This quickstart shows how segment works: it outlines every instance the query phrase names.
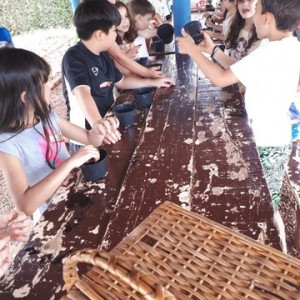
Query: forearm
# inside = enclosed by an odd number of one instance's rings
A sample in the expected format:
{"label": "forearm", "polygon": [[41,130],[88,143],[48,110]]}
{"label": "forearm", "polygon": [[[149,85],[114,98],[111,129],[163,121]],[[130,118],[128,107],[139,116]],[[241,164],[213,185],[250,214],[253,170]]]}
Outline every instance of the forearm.
{"label": "forearm", "polygon": [[231,57],[227,54],[225,53],[220,49],[219,49],[214,53],[213,58],[225,69],[229,69],[231,65],[235,63],[236,61]]}
{"label": "forearm", "polygon": [[126,69],[127,69],[136,74],[140,74],[141,76],[146,77],[148,76],[148,72],[149,70],[141,65],[131,58],[130,58],[123,52],[122,51],[116,43],[114,43],[112,47],[108,50],[109,53],[115,61]]}
{"label": "forearm", "polygon": [[212,38],[222,41],[226,40],[225,39],[225,37],[223,33],[219,33],[214,31],[212,34]]}
{"label": "forearm", "polygon": [[211,82],[215,85],[219,87],[223,87],[228,85],[224,77],[224,70],[218,65],[209,60],[207,57],[205,57],[197,47],[198,46],[193,46],[193,48],[192,46],[187,54],[196,62],[196,63],[201,70]]}
{"label": "forearm", "polygon": [[144,78],[137,76],[131,75],[129,76],[125,76],[122,82],[116,84],[117,87],[121,89],[134,89],[142,87],[154,87],[153,80],[148,78]]}
{"label": "forearm", "polygon": [[138,30],[138,35],[144,37],[146,39],[150,39],[157,35],[157,28],[148,28],[144,30]]}
{"label": "forearm", "polygon": [[20,195],[18,199],[13,199],[17,205],[18,209],[25,212],[28,215],[32,215],[37,208],[50,198],[51,198],[56,191],[74,167],[71,158],[69,158],[47,176],[39,182],[33,186],[28,188],[22,195]]}
{"label": "forearm", "polygon": [[80,86],[73,91],[77,101],[84,116],[88,122],[91,126],[98,120],[102,118],[94,100],[90,92],[90,88],[86,86]]}

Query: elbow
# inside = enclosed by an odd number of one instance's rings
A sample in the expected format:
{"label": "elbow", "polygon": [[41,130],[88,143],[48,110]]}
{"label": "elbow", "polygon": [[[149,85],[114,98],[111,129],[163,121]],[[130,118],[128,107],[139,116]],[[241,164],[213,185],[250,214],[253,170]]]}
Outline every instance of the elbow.
{"label": "elbow", "polygon": [[[20,203],[16,205],[18,210],[23,212],[28,216],[32,216],[35,210],[36,209],[34,209],[29,205],[25,203]],[[24,202],[26,202],[25,200]]]}
{"label": "elbow", "polygon": [[214,79],[216,80],[211,80],[212,84],[220,88],[222,88],[228,86],[223,80],[222,80]]}

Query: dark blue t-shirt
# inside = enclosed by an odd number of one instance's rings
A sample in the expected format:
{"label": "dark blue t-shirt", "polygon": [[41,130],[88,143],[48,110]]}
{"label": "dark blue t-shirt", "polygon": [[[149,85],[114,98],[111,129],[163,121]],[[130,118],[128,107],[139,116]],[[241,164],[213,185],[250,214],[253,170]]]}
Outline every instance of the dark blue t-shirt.
{"label": "dark blue t-shirt", "polygon": [[85,120],[85,127],[82,123],[82,114],[77,106],[76,100],[72,92],[75,88],[81,85],[88,86],[90,87],[91,94],[95,102],[102,117],[104,117],[114,101],[113,92],[113,88],[115,83],[121,80],[123,76],[117,68],[115,67],[114,62],[110,57],[107,52],[102,52],[98,55],[93,53],[85,47],[81,41],[74,46],[68,49],[63,58],[62,65],[62,74],[63,90],[67,105],[71,122],[83,127],[90,128],[89,124]]}

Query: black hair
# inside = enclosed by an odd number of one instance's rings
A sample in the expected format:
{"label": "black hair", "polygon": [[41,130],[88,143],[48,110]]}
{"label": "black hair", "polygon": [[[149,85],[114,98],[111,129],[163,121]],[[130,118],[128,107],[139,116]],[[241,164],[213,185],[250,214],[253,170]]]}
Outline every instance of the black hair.
{"label": "black hair", "polygon": [[113,25],[118,26],[121,21],[121,17],[116,7],[107,0],[85,0],[80,2],[75,12],[73,21],[76,28],[78,37],[83,40],[88,40],[92,35],[95,31],[100,30],[107,34]]}
{"label": "black hair", "polygon": [[[44,135],[47,143],[46,158],[48,165],[52,168],[54,168],[55,157],[52,162],[50,161],[51,151],[49,133],[45,128],[49,128],[55,138],[54,129],[50,119],[51,108],[44,97],[44,84],[48,81],[51,70],[50,66],[45,60],[34,53],[27,50],[15,48],[1,48],[0,53],[0,132],[6,132],[15,133],[14,136],[20,133],[28,127],[30,121],[28,117],[29,108],[32,107],[34,111],[34,117],[42,123],[44,133],[39,134]],[[24,101],[21,100],[21,95],[24,95]]]}
{"label": "black hair", "polygon": [[[227,36],[224,43],[228,49],[233,49],[237,48],[240,31],[244,28],[245,24],[245,20],[240,14],[238,8],[233,18],[228,31]],[[247,49],[250,49],[251,47],[258,39],[256,31],[254,24],[253,23],[250,33],[250,37],[248,41]]]}
{"label": "black hair", "polygon": [[[128,31],[126,32],[124,36],[124,40],[128,43],[132,43],[136,38],[138,34],[134,27],[134,22],[129,11],[128,7],[121,1],[116,1],[116,3],[115,5],[118,10],[120,7],[124,7],[125,8],[128,15],[129,21],[130,23]],[[117,31],[117,36],[116,41],[118,45],[120,45],[122,44],[122,40]]]}
{"label": "black hair", "polygon": [[265,14],[267,12],[272,13],[275,19],[276,23],[276,29],[284,31],[293,31],[296,25],[300,23],[300,0],[261,0],[262,6],[262,14]]}

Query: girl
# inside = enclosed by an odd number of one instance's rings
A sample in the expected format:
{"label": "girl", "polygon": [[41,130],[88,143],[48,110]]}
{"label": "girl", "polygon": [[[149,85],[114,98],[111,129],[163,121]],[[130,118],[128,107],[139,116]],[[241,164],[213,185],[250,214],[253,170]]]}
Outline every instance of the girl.
{"label": "girl", "polygon": [[[116,1],[116,6],[121,16],[121,22],[117,29],[117,36],[116,41],[119,46],[126,55],[131,58],[136,60],[141,64],[146,64],[149,54],[147,48],[146,41],[144,37],[138,35],[135,23],[131,17],[128,7],[124,3],[120,1]],[[130,73],[129,71],[120,64],[116,62],[116,65],[121,72],[126,75]],[[147,20],[147,29],[149,24]],[[151,4],[149,4],[153,8]]]}
{"label": "girl", "polygon": [[[217,25],[213,23],[210,19],[207,20],[206,25],[211,27],[215,30],[214,31],[210,33],[208,30],[209,35],[213,38],[223,41],[226,39],[229,28],[233,18],[236,13],[237,9],[236,0],[223,0],[221,6],[222,4],[222,11],[224,11],[224,19],[222,23],[222,25]],[[220,32],[222,33],[218,33],[218,31]]]}
{"label": "girl", "polygon": [[116,4],[115,4],[121,16],[121,22],[119,26],[118,26],[116,30],[117,32],[117,36],[116,41],[119,46],[127,56],[134,59],[137,56],[138,50],[141,47],[138,45],[134,45],[133,43],[137,37],[137,33],[133,25],[133,21],[131,18],[128,8],[123,2],[117,0]]}
{"label": "girl", "polygon": [[[47,207],[49,200],[72,169],[79,167],[90,159],[99,159],[99,153],[96,147],[102,144],[104,138],[110,140],[113,135],[117,141],[120,137],[117,128],[118,124],[114,118],[103,119],[96,122],[90,132],[78,127],[59,117],[49,106],[50,90],[47,83],[50,72],[50,66],[41,58],[35,54],[24,49],[2,48],[0,54],[0,162],[9,193],[17,208],[29,215],[33,215],[35,223]],[[64,136],[89,146],[83,146],[80,150],[70,157],[62,137]]]}
{"label": "girl", "polygon": [[[206,37],[205,44],[200,46],[201,50],[206,52],[224,68],[227,69],[238,60],[239,60],[247,55],[257,48],[260,44],[262,42],[258,39],[253,21],[257,0],[237,0],[237,10],[232,20],[227,36],[225,40],[225,44],[227,49],[225,53],[219,49],[209,37],[204,33]],[[243,50],[241,53],[241,46],[243,46]],[[235,55],[238,51],[239,55]]]}

